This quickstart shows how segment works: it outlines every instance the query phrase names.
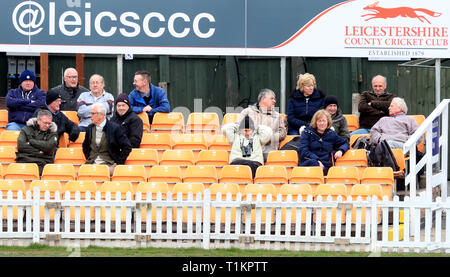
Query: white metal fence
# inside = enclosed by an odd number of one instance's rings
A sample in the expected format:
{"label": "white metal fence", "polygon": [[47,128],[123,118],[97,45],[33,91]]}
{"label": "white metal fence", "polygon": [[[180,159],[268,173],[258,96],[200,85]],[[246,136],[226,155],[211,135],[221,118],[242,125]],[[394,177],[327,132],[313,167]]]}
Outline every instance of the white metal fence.
{"label": "white metal fence", "polygon": [[194,247],[204,248],[281,249],[309,251],[321,250],[378,252],[382,251],[419,252],[450,252],[450,222],[446,221],[446,215],[450,210],[450,204],[437,198],[435,202],[427,201],[425,195],[412,199],[406,197],[402,202],[396,197],[391,201],[368,198],[346,199],[339,196],[334,200],[330,197],[326,199],[296,196],[246,195],[211,195],[209,190],[193,195],[172,194],[142,195],[139,191],[133,199],[131,192],[124,195],[107,193],[103,195],[98,192],[94,195],[67,192],[63,195],[38,192],[37,188],[25,194],[8,192],[5,196],[0,193],[0,203],[3,219],[0,223],[0,244],[25,246],[31,243],[42,243],[59,246],[70,246],[75,243],[81,247],[92,245],[107,247]]}

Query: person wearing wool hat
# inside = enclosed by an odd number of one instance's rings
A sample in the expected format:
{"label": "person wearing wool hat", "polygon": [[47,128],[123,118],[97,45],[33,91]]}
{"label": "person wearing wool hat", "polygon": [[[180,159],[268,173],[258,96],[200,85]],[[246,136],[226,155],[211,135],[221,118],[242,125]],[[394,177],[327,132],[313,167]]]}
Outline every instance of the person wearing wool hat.
{"label": "person wearing wool hat", "polygon": [[225,124],[222,128],[222,133],[226,136],[227,140],[231,145],[232,147],[229,159],[231,161],[230,165],[248,165],[251,169],[253,178],[254,178],[257,168],[263,164],[263,146],[268,142],[269,142],[272,136],[272,128],[269,127],[263,124],[255,126],[253,121],[250,116],[246,116],[238,123],[231,123]]}
{"label": "person wearing wool hat", "polygon": [[326,96],[324,100],[324,106],[325,110],[329,112],[331,116],[333,122],[333,126],[332,126],[335,132],[340,136],[348,141],[350,140],[350,133],[348,128],[348,124],[346,119],[343,115],[338,105],[338,101],[337,97],[333,96]]}
{"label": "person wearing wool hat", "polygon": [[122,127],[126,134],[131,144],[132,148],[139,148],[142,139],[143,133],[143,123],[142,121],[131,108],[129,98],[127,94],[122,93],[117,96],[115,101],[115,105],[116,109],[111,121],[117,123]]}
{"label": "person wearing wool hat", "polygon": [[64,113],[60,111],[60,107],[62,102],[62,98],[59,92],[50,90],[46,94],[46,103],[42,106],[37,109],[32,117],[36,117],[40,110],[47,110],[51,112],[52,116],[52,121],[56,123],[57,128],[58,140],[66,132],[70,141],[75,142],[79,136],[80,130],[76,124],[67,117]]}
{"label": "person wearing wool hat", "polygon": [[45,92],[37,87],[35,73],[29,70],[24,70],[19,77],[19,87],[15,89],[11,89],[6,96],[6,105],[8,109],[8,123],[6,127],[7,130],[21,130],[25,126],[27,121],[32,117],[37,108],[45,104]]}

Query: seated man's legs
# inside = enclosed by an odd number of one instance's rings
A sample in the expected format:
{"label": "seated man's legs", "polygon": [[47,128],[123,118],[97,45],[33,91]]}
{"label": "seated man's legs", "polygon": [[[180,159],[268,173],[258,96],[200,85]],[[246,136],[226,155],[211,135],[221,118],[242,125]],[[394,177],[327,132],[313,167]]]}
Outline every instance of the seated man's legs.
{"label": "seated man's legs", "polygon": [[14,122],[11,122],[6,125],[6,130],[19,131],[24,127],[26,126],[26,124],[22,124]]}
{"label": "seated man's legs", "polygon": [[370,129],[366,129],[363,128],[359,129],[358,129],[350,133],[350,136],[358,134],[370,134]]}

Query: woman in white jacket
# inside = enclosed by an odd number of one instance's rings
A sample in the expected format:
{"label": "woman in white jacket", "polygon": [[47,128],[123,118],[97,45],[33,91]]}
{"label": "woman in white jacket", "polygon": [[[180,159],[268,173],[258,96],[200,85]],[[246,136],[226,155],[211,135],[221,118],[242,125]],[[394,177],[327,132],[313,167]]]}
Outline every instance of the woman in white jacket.
{"label": "woman in white jacket", "polygon": [[261,125],[255,126],[252,120],[249,116],[245,116],[239,125],[235,123],[231,123],[227,124],[222,127],[222,133],[226,136],[227,140],[232,146],[230,157],[231,165],[246,165],[250,167],[254,178],[256,169],[263,164],[263,146],[270,141],[272,134],[272,130],[269,126]]}

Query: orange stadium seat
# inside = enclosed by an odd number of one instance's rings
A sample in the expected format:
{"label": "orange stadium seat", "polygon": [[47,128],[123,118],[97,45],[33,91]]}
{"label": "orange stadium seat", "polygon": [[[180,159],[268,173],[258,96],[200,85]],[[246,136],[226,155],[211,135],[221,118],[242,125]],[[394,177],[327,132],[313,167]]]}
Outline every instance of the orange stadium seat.
{"label": "orange stadium seat", "polygon": [[[39,187],[41,199],[45,197],[46,190],[47,191],[49,192],[50,200],[55,199],[56,193],[59,193],[61,198],[62,198],[62,187],[59,181],[55,180],[33,180],[30,185],[30,190],[33,191],[35,187]],[[55,219],[55,213],[60,211],[56,209],[49,209],[49,219]],[[40,206],[40,218],[41,220],[45,219],[45,211],[44,206]],[[34,212],[32,208],[32,217]]]}
{"label": "orange stadium seat", "polygon": [[0,132],[2,132],[6,130],[6,126],[8,123],[8,110],[6,109],[0,109]]}
{"label": "orange stadium seat", "polygon": [[220,128],[219,118],[217,113],[195,112],[189,114],[186,125],[186,133],[201,132],[216,134],[219,132]]}
{"label": "orange stadium seat", "polygon": [[77,125],[79,124],[79,119],[77,111],[61,111],[62,113],[66,115],[66,117]]}
{"label": "orange stadium seat", "polygon": [[[167,194],[169,191],[169,185],[165,182],[140,182],[136,189],[136,193],[141,192],[141,199],[135,199],[138,200],[153,200],[157,199],[158,193],[161,193],[161,199],[163,200],[167,198]],[[151,215],[151,218],[153,222],[157,220],[157,216],[158,216],[157,212],[158,208],[155,206],[153,204],[148,212],[146,207],[141,207],[141,219],[143,222],[147,221],[149,211]],[[167,218],[167,207],[161,207],[161,217],[164,222]]]}
{"label": "orange stadium seat", "polygon": [[184,134],[172,135],[173,144],[172,148],[175,150],[184,149],[192,150],[194,155],[195,160],[197,159],[198,155],[201,150],[207,150],[208,146],[207,142],[203,133],[192,133],[190,134]]}
{"label": "orange stadium seat", "polygon": [[6,170],[10,163],[15,163],[16,154],[16,150],[15,147],[11,146],[0,146],[0,162],[2,166],[2,168],[3,176],[6,172]]}
{"label": "orange stadium seat", "polygon": [[74,166],[71,164],[46,164],[43,169],[42,173],[41,180],[56,180],[60,181],[61,184],[64,188],[64,186],[67,182],[68,181],[75,180],[76,178],[76,172]]}
{"label": "orange stadium seat", "polygon": [[222,121],[221,127],[222,126],[226,125],[224,124],[232,123],[236,123],[239,115],[239,113],[226,113],[223,118]]}
{"label": "orange stadium seat", "polygon": [[[177,183],[173,188],[173,199],[179,199],[177,194],[180,194],[182,198],[180,198],[185,200],[189,198],[189,193],[192,193],[192,199],[196,200],[200,192],[200,197],[203,198],[204,186],[202,183]],[[200,216],[200,221],[204,221],[203,220],[201,211],[199,215],[197,213],[198,208],[193,208],[183,207],[180,209],[173,209],[173,220],[177,220],[180,210],[182,214],[182,221],[184,222],[188,221],[190,215],[193,222],[197,222],[197,215]]]}
{"label": "orange stadium seat", "polygon": [[[313,192],[311,186],[308,184],[285,184],[280,187],[280,195],[282,196],[282,200],[287,200],[287,195],[291,195],[293,201],[298,201],[299,199],[306,200],[309,195],[313,196]],[[297,214],[297,209],[292,207],[291,212],[291,221],[290,219],[291,224],[295,224],[297,220],[297,216],[301,216],[300,222],[306,222],[307,218],[306,208],[302,208],[300,214]],[[286,223],[286,219],[287,213],[288,208],[281,208],[281,219],[283,223]]]}
{"label": "orange stadium seat", "polygon": [[27,190],[33,180],[38,180],[40,179],[39,174],[39,169],[36,163],[11,163],[7,168],[6,172],[4,175],[4,179],[20,179],[24,180]]}
{"label": "orange stadium seat", "polygon": [[71,148],[82,148],[82,145],[85,139],[85,136],[86,132],[80,132],[78,137],[74,142],[70,141],[68,141],[68,147]]}
{"label": "orange stadium seat", "polygon": [[330,167],[328,173],[326,177],[326,183],[331,184],[333,183],[344,184],[347,186],[347,190],[350,191],[352,186],[360,183],[359,173],[357,167],[338,167],[334,166],[336,167]]}
{"label": "orange stadium seat", "polygon": [[187,183],[190,182],[199,182],[204,184],[205,188],[208,188],[210,184],[219,182],[218,181],[217,172],[215,167],[211,165],[191,165],[193,166],[188,166],[186,170],[183,178],[183,182]]}
{"label": "orange stadium seat", "polygon": [[218,134],[214,135],[210,135],[206,137],[206,138],[208,142],[208,149],[211,150],[227,150],[229,153],[231,150],[231,145],[227,140],[225,135],[221,134]]}
{"label": "orange stadium seat", "polygon": [[151,133],[169,133],[171,134],[184,133],[184,117],[182,113],[176,112],[172,112],[168,113],[155,113],[151,127]]}
{"label": "orange stadium seat", "polygon": [[222,168],[221,174],[219,180],[220,183],[235,183],[239,185],[240,187],[241,192],[243,191],[244,187],[248,184],[249,184],[253,183],[252,172],[249,166],[243,165],[227,165]]}
{"label": "orange stadium seat", "polygon": [[[257,200],[258,195],[261,195],[261,200],[266,200],[270,194],[272,201],[276,200],[277,190],[273,184],[249,184],[244,188],[243,195],[243,200]],[[267,213],[271,214],[270,215],[270,222],[272,223],[274,220],[274,209],[270,207],[270,211],[266,211],[266,208],[261,208],[261,217],[260,219],[262,223],[267,223]],[[254,223],[256,222],[256,210],[252,208],[251,215],[251,222]],[[247,212],[244,212],[242,220],[245,221]],[[250,194],[251,198],[247,198]]]}
{"label": "orange stadium seat", "polygon": [[137,113],[138,117],[142,120],[143,124],[143,132],[145,133],[149,133],[150,131],[150,124],[148,114],[145,112],[140,112],[142,113]]}
{"label": "orange stadium seat", "polygon": [[350,149],[340,158],[338,158],[335,162],[335,166],[354,166],[358,168],[359,175],[361,178],[363,170],[368,166],[367,151],[364,149]]}
{"label": "orange stadium seat", "polygon": [[182,172],[179,166],[171,165],[154,165],[150,170],[148,177],[148,182],[166,182],[169,186],[169,190],[172,191],[173,186],[177,183],[181,183],[182,181]]}
{"label": "orange stadium seat", "polygon": [[191,150],[184,149],[182,150],[167,150],[164,152],[160,161],[160,165],[175,165],[180,166],[183,175],[185,171],[187,166],[195,164],[195,160],[193,151]]}
{"label": "orange stadium seat", "polygon": [[404,178],[405,176],[405,166],[406,168],[405,156],[402,149],[391,149],[396,160],[398,167],[399,165],[399,169],[398,171],[394,171],[394,178]]}
{"label": "orange stadium seat", "polygon": [[263,165],[265,166],[260,166],[257,168],[254,180],[254,183],[269,183],[274,185],[278,191],[281,185],[288,183],[288,177],[286,169],[284,166],[276,165]]}
{"label": "orange stadium seat", "polygon": [[355,135],[351,135],[350,138],[349,144],[350,146],[350,150],[353,149],[353,145],[356,141],[359,138],[363,136],[367,136],[370,140],[370,134],[353,134]]}
{"label": "orange stadium seat", "polygon": [[[345,202],[349,193],[346,186],[343,184],[322,184],[317,187],[314,199],[317,200],[319,195],[322,197],[322,201],[326,201],[330,195],[331,200],[337,200],[340,195]],[[342,209],[341,220],[338,222],[337,217],[337,208],[331,208],[331,222],[334,223],[345,223],[345,209]],[[327,208],[321,208],[321,223],[325,223],[327,216]],[[314,219],[316,221],[318,221],[317,217],[317,213],[319,209],[316,209]]]}
{"label": "orange stadium seat", "polygon": [[[424,121],[425,120],[425,116],[423,115],[408,115],[411,117],[415,120],[418,126],[420,126]],[[425,144],[424,146],[425,138],[425,134],[427,133],[424,133],[422,137],[422,141],[421,142],[417,147],[420,152],[424,152],[425,150]]]}
{"label": "orange stadium seat", "polygon": [[361,184],[378,184],[382,185],[383,196],[388,196],[388,200],[392,200],[393,193],[396,192],[395,187],[394,173],[392,167],[367,167],[364,171],[361,180]]}
{"label": "orange stadium seat", "polygon": [[[103,199],[106,199],[107,192],[111,192],[110,193],[111,200],[120,200],[116,197],[118,192],[120,192],[120,199],[124,200],[126,199],[126,195],[129,191],[132,195],[132,200],[134,193],[131,182],[121,181],[106,181],[100,186],[99,190],[101,193]],[[103,220],[110,219],[111,221],[115,221],[117,217],[116,207],[112,206],[110,208],[110,213],[108,218],[107,213],[107,206],[101,206],[101,214],[100,218]],[[127,207],[120,207],[120,218],[122,221],[126,220],[127,214]],[[128,208],[128,213],[131,218],[131,210],[132,209]]]}
{"label": "orange stadium seat", "polygon": [[358,129],[359,129],[359,125],[358,116],[354,114],[343,114],[347,122],[348,128],[350,132],[354,131]]}
{"label": "orange stadium seat", "polygon": [[318,185],[321,184],[325,183],[324,178],[323,170],[319,167],[295,167],[292,172],[289,181],[289,183],[294,184],[310,184],[311,187],[314,193]]}
{"label": "orange stadium seat", "polygon": [[77,180],[83,181],[84,180],[89,180],[97,182],[97,186],[101,185],[101,183],[108,181],[110,181],[110,174],[109,167],[106,165],[82,164],[84,165],[81,165],[78,171]]}
{"label": "orange stadium seat", "polygon": [[160,164],[159,163],[158,153],[156,149],[144,148],[133,148],[126,160],[124,165],[144,165],[146,169],[147,175],[146,174],[147,177],[152,166]]}
{"label": "orange stadium seat", "polygon": [[166,133],[144,133],[141,141],[140,148],[145,148],[156,149],[158,152],[158,160],[160,161],[165,150],[169,150],[172,149],[173,142],[170,134]]}
{"label": "orange stadium seat", "polygon": [[289,178],[294,167],[297,167],[298,163],[298,156],[297,151],[293,150],[279,150],[277,151],[272,151],[268,153],[267,161],[266,161],[265,165],[280,165],[285,167]]}
{"label": "orange stadium seat", "polygon": [[82,150],[82,148],[58,148],[55,155],[54,163],[57,164],[72,164],[74,167],[76,172],[78,172],[80,166],[86,162],[86,159]]}
{"label": "orange stadium seat", "polygon": [[111,181],[127,181],[132,183],[133,189],[135,189],[140,182],[144,182],[147,181],[147,173],[144,165],[117,165],[114,169],[113,175],[111,177]]}
{"label": "orange stadium seat", "polygon": [[[89,192],[90,194],[90,199],[95,199],[95,194],[97,190],[97,184],[93,181],[78,181],[68,181],[63,189],[64,193],[69,192],[70,194],[70,199],[76,199],[76,192],[80,192],[80,200],[87,200],[86,193]],[[86,207],[80,207],[79,210],[80,218],[83,222],[86,218],[93,219],[95,218],[95,208],[93,207],[90,208],[90,214],[86,216]],[[70,218],[71,220],[75,220],[76,218],[77,209],[74,205],[69,208]],[[65,209],[62,216],[66,217],[66,211]]]}
{"label": "orange stadium seat", "polygon": [[[230,195],[231,199],[235,200],[237,195],[240,191],[238,184],[220,183],[213,183],[209,188],[211,195],[211,200],[217,200],[221,199],[223,200],[227,199],[228,195]],[[210,216],[211,214],[211,222],[216,222],[219,215],[220,217],[220,222],[223,223],[227,222],[227,210],[229,210],[229,221],[233,223],[236,222],[236,208],[223,208],[225,207],[220,208],[220,211],[216,211],[216,208],[212,206]],[[220,192],[220,198],[218,197]]]}
{"label": "orange stadium seat", "polygon": [[[25,198],[26,189],[24,181],[22,180],[16,179],[18,180],[0,180],[0,190],[2,193],[2,198],[0,199],[7,199],[8,197],[8,191],[11,191],[13,199],[17,199],[18,198],[19,190],[20,192],[21,190],[23,199]],[[2,210],[2,219],[7,219],[8,217],[8,207],[3,205]],[[12,218],[14,219],[18,219],[18,206],[13,206],[12,209]],[[20,209],[24,210],[23,209],[22,206]]]}
{"label": "orange stadium seat", "polygon": [[[360,196],[362,201],[363,201],[367,200],[369,196],[371,197],[376,196],[378,201],[382,200],[383,194],[381,185],[365,184],[357,184],[351,189],[350,194],[352,196],[352,200],[358,200],[358,196]],[[361,221],[362,223],[366,223],[366,208],[362,207],[364,208],[361,208]],[[352,208],[352,222],[355,223],[357,222],[357,215],[356,208]],[[378,210],[377,215],[377,223],[380,223],[381,221],[380,213],[381,209],[377,208]]]}
{"label": "orange stadium seat", "polygon": [[297,137],[300,137],[297,135],[287,135],[280,143],[280,144],[279,148],[281,149],[284,145],[292,140]]}
{"label": "orange stadium seat", "polygon": [[17,140],[19,136],[20,132],[21,131],[16,131],[6,130],[0,133],[0,146],[12,146],[17,147]]}

